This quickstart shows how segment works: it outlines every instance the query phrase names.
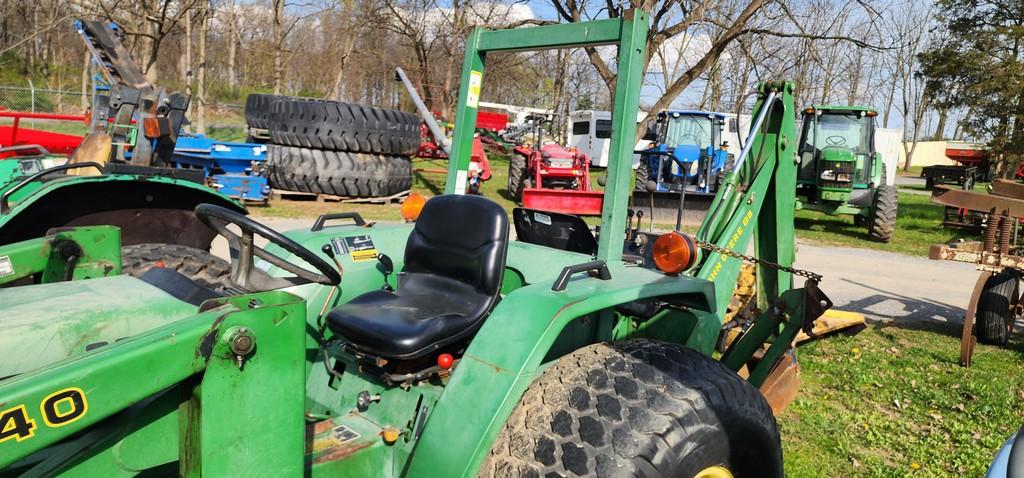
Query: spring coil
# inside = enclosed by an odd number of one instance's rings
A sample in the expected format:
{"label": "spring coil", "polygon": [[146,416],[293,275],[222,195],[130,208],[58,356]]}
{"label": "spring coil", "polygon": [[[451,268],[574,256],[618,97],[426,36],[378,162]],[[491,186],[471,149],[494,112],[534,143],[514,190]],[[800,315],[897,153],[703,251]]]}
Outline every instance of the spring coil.
{"label": "spring coil", "polygon": [[1014,228],[1015,219],[1005,215],[1000,218],[999,229],[999,252],[1005,254],[1010,252],[1010,244],[1013,232],[1013,226]]}
{"label": "spring coil", "polygon": [[999,232],[1000,216],[995,216],[994,214],[990,214],[986,223],[983,246],[985,251],[993,251],[996,245],[997,236]]}

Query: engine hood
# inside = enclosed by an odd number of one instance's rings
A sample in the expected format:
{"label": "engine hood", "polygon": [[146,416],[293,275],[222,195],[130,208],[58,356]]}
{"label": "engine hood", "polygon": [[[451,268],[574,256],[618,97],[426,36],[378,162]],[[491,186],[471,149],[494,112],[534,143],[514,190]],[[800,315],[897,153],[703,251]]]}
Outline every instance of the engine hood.
{"label": "engine hood", "polygon": [[852,149],[840,146],[827,146],[821,150],[821,160],[828,162],[851,162],[856,160],[856,155]]}
{"label": "engine hood", "polygon": [[0,368],[0,379],[19,374],[71,357],[77,356],[100,346],[153,329],[196,313],[197,307],[177,299],[154,286],[129,276],[115,276],[105,278],[0,289]]}

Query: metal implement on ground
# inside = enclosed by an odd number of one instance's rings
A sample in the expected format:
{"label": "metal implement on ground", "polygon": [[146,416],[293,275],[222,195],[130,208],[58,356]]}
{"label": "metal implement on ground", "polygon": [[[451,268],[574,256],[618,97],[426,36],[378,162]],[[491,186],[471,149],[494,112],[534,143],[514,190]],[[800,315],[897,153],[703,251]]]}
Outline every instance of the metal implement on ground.
{"label": "metal implement on ground", "polygon": [[76,20],[73,25],[93,56],[93,63],[101,73],[92,101],[91,128],[93,134],[109,136],[112,145],[109,158],[103,158],[102,163],[111,162],[109,169],[116,171],[171,176],[186,174],[177,169],[194,170],[211,187],[236,200],[266,203],[269,199],[270,189],[263,171],[266,160],[266,146],[261,144],[224,142],[197,135],[185,134],[182,129],[188,124],[186,114],[190,100],[190,96],[176,92],[169,92],[148,82],[141,70],[132,60],[120,39],[121,30],[115,24],[98,21]]}
{"label": "metal implement on ground", "polygon": [[[697,235],[643,233],[640,212],[626,212],[633,184],[631,164],[649,15],[628,9],[615,19],[507,30],[476,29],[468,36],[445,194],[403,203],[404,224],[374,224],[351,212],[322,215],[310,228],[281,233],[226,207],[201,204],[193,214],[230,244],[232,261],[219,286],[200,281],[209,271],[155,265],[137,277],[70,270],[64,254],[49,254],[63,280],[0,290],[0,390],[0,476],[204,475],[209,476],[538,476],[549,473],[586,476],[613,471],[668,476],[784,476],[779,434],[773,413],[796,388],[798,365],[791,343],[832,305],[812,279],[794,288],[793,206],[796,177],[793,83],[760,84],[754,109],[758,127],[747,153],[726,176]],[[486,61],[499,52],[616,45],[618,56],[609,167],[598,235],[576,216],[519,208],[512,210],[513,241],[506,210],[484,197],[465,194]],[[756,262],[758,316],[717,361],[712,357],[743,261]],[[0,256],[25,257],[14,249],[45,247],[43,241],[0,247]],[[77,230],[73,237],[85,243],[109,230]],[[33,265],[10,264],[26,274],[50,265]],[[753,240],[755,254],[740,255]]]}
{"label": "metal implement on ground", "polygon": [[865,227],[871,240],[882,242],[889,242],[895,229],[898,197],[895,185],[886,183],[887,170],[882,158],[875,148],[875,118],[877,114],[873,109],[856,106],[813,105],[803,110],[803,123],[798,150],[800,164],[798,173],[797,194],[801,208],[821,211],[831,215],[852,215],[856,225]]}
{"label": "metal implement on ground", "polygon": [[992,170],[988,152],[985,148],[980,145],[961,143],[949,143],[945,150],[945,156],[957,164],[951,165],[936,165],[926,166],[922,168],[920,175],[926,182],[926,189],[932,189],[935,185],[948,184],[956,184],[966,190],[972,190],[976,181],[990,181]]}
{"label": "metal implement on ground", "polygon": [[971,293],[962,328],[960,364],[970,366],[976,342],[995,345],[1006,345],[1011,334],[1015,320],[1022,315],[1019,285],[1020,276],[1024,269],[1024,250],[1019,236],[1021,220],[1024,215],[1024,186],[1014,181],[998,179],[992,182],[991,194],[955,189],[944,186],[935,186],[932,192],[932,202],[947,206],[947,222],[950,208],[961,218],[970,218],[971,223],[983,231],[983,241],[966,241],[932,245],[929,251],[929,259],[973,263],[981,273]]}
{"label": "metal implement on ground", "polygon": [[[425,104],[401,67],[396,67],[395,71],[396,79],[402,82],[421,117],[423,121],[423,141],[417,152],[418,157],[425,158],[446,159],[450,156],[451,141],[438,124],[433,115]],[[472,193],[478,193],[482,183],[490,179],[492,175],[490,165],[481,139],[478,134],[474,140],[470,166],[468,176],[468,191]]]}

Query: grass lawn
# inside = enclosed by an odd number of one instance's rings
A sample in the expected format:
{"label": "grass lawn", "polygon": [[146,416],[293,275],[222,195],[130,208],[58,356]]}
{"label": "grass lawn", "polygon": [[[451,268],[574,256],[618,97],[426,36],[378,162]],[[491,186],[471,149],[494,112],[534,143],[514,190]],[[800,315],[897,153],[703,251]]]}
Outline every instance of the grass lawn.
{"label": "grass lawn", "polygon": [[1019,405],[1024,398],[1024,345],[1019,336],[1006,348],[977,345],[972,368],[959,367],[959,326],[935,323],[905,323],[898,326],[874,326],[854,337],[833,337],[799,348],[803,383],[797,399],[778,419],[782,432],[787,476],[799,477],[874,476],[982,476],[1002,443],[1024,422],[1024,410]]}
{"label": "grass lawn", "polygon": [[930,196],[900,192],[896,229],[891,242],[887,244],[874,242],[869,239],[865,227],[854,226],[852,216],[831,216],[817,211],[801,210],[796,212],[795,224],[798,238],[822,244],[869,248],[926,257],[930,244],[950,242],[960,238],[978,238],[972,232],[942,227],[944,207],[930,202]]}

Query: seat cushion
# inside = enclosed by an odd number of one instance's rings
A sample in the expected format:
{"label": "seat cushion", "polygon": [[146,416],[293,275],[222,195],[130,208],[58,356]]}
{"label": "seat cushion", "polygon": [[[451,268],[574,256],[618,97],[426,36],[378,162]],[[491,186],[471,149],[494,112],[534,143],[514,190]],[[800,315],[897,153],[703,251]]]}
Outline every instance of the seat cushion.
{"label": "seat cushion", "polygon": [[364,294],[333,310],[328,316],[328,326],[356,349],[384,357],[404,359],[415,358],[474,334],[497,301],[500,293],[508,244],[508,219],[503,207],[481,196],[445,195],[432,198],[426,203],[406,244],[403,274],[399,277],[398,292],[375,291]]}
{"label": "seat cushion", "polygon": [[351,301],[332,310],[326,319],[332,331],[360,350],[381,356],[401,359],[418,357],[465,337],[476,330],[491,306],[490,297],[481,293],[474,287],[459,281],[432,274],[405,274],[401,280],[399,293],[380,290],[360,295]]}

